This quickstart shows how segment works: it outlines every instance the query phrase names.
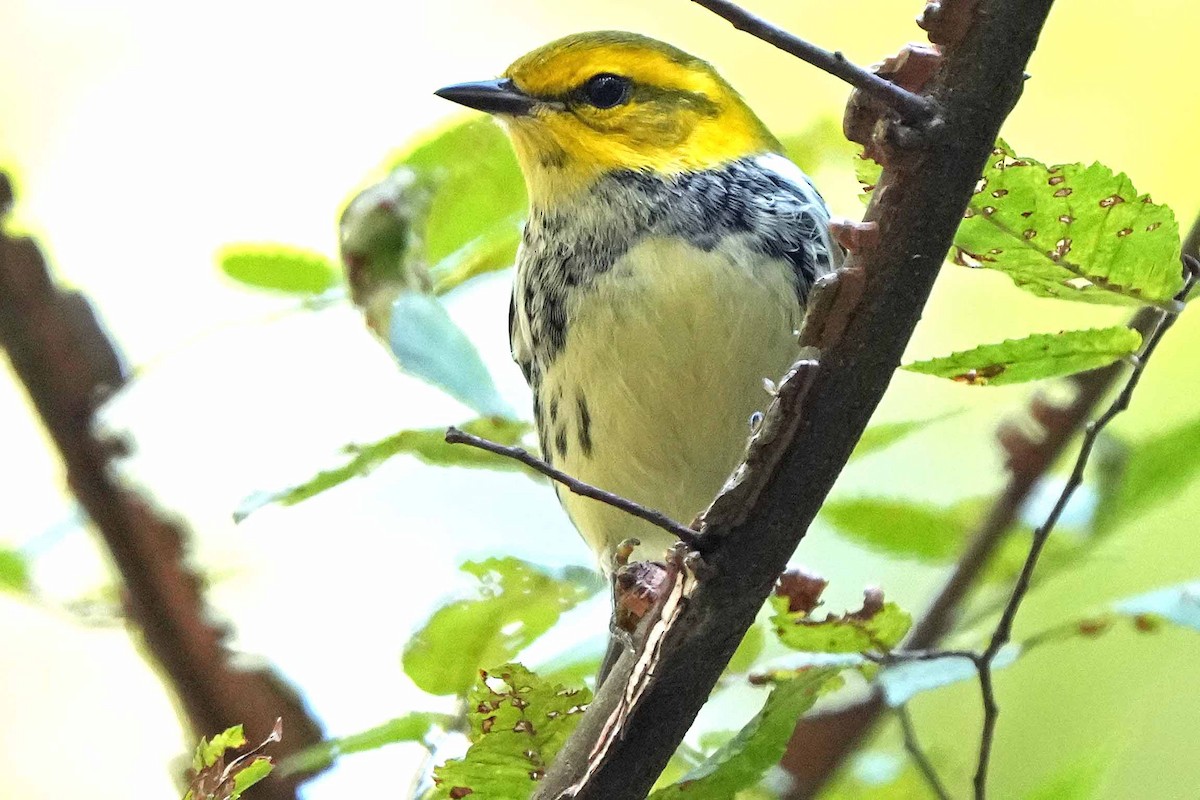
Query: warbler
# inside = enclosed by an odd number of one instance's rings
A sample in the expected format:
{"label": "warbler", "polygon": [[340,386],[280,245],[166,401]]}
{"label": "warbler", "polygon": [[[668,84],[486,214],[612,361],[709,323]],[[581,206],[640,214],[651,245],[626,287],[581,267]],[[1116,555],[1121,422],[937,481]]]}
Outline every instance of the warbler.
{"label": "warbler", "polygon": [[[519,58],[499,79],[447,86],[436,95],[496,116],[510,136],[526,183],[530,209],[518,255],[509,319],[511,350],[530,386],[543,458],[574,477],[688,523],[707,507],[744,454],[754,416],[770,402],[770,381],[779,379],[799,356],[798,336],[808,295],[816,279],[838,268],[843,250],[830,238],[828,209],[806,174],[784,156],[782,146],[733,88],[707,63],[657,39],[607,30],[567,36]],[[632,537],[641,541],[638,558],[660,558],[672,541],[669,534],[628,514],[558,487],[560,501],[610,577],[616,567],[618,545]]]}

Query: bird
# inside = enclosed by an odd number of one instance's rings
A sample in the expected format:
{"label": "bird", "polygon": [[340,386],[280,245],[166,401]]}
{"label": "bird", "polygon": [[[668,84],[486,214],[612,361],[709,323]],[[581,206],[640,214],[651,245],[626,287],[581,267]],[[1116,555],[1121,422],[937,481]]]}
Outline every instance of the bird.
{"label": "bird", "polygon": [[[530,206],[517,256],[509,316],[510,349],[530,388],[542,457],[563,472],[687,524],[705,509],[743,458],[754,422],[771,401],[771,387],[801,355],[798,333],[813,284],[840,266],[845,253],[830,234],[830,212],[814,186],[737,91],[708,63],[664,42],[629,32],[599,30],[560,38],[519,58],[497,79],[455,84],[436,91],[441,98],[493,115],[511,139],[525,182]],[[611,506],[556,486],[564,509],[610,579],[625,559],[622,543],[637,540],[633,559],[660,559],[674,541],[670,534]]]}

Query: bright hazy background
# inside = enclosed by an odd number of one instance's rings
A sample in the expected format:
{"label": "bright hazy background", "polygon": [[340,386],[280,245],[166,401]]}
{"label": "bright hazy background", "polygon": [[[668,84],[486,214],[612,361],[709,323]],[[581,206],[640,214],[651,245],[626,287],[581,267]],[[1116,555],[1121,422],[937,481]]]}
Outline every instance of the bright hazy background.
{"label": "bright hazy background", "polygon": [[[470,413],[432,390],[403,378],[345,305],[315,313],[232,286],[214,268],[213,251],[232,240],[274,240],[335,253],[334,223],[342,201],[412,134],[456,112],[430,92],[445,83],[495,76],[514,57],[556,36],[584,29],[627,28],[663,38],[714,61],[778,133],[796,132],[820,117],[840,118],[847,88],[729,27],[685,0],[529,0],[306,4],[241,0],[187,5],[139,0],[6,0],[0,8],[0,164],[18,179],[20,225],[40,236],[62,279],[87,291],[140,375],[110,414],[138,443],[130,474],[195,526],[195,558],[213,579],[212,602],[237,623],[237,646],[270,658],[299,687],[332,734],[351,733],[415,708],[437,708],[410,685],[398,666],[403,639],[432,605],[464,584],[453,568],[466,555],[504,551],[558,565],[588,559],[546,488],[517,475],[426,468],[405,458],[294,509],[268,509],[235,528],[230,511],[250,491],[287,484],[337,460],[339,446],[411,427],[461,422]],[[111,605],[113,583],[95,542],[62,488],[61,465],[8,373],[0,377],[0,541],[34,558],[37,599],[0,596],[0,776],[12,798],[159,798],[176,796],[166,764],[186,748],[169,698],[123,628],[102,618],[85,625],[63,607],[82,598]],[[1032,65],[1025,98],[1003,132],[1019,151],[1049,162],[1103,160],[1176,209],[1186,229],[1200,204],[1194,151],[1200,117],[1191,80],[1200,12],[1186,0],[1060,2]],[[1082,757],[1109,764],[1102,797],[1194,797],[1200,778],[1196,636],[1167,629],[1154,637],[1125,633],[1043,649],[1000,677],[1001,717],[994,785],[999,797],[1019,797]],[[880,415],[901,420],[959,407],[971,411],[858,466],[839,491],[946,501],[993,490],[1003,478],[990,434],[1001,414],[1019,407],[1026,389],[976,390],[901,374]],[[1089,563],[1033,595],[1019,624],[1030,630],[1110,597],[1193,578],[1200,560],[1199,501],[1193,492],[1119,533]],[[1028,332],[1118,321],[1123,312],[1030,299],[999,275],[947,270],[910,352],[923,356]],[[866,64],[921,35],[912,22],[919,0],[755,0],[754,10]],[[1185,319],[1163,346],[1119,432],[1134,440],[1170,428],[1197,413],[1199,319]],[[830,607],[850,604],[872,582],[915,611],[937,583],[936,571],[884,562],[817,527],[796,556],[831,579]],[[505,328],[507,273],[452,294],[450,311],[472,335],[513,403],[528,407],[520,376],[508,361]],[[396,747],[349,758],[307,790],[310,798],[376,797],[417,755]],[[955,760],[978,723],[975,689],[963,685],[914,703],[931,749]],[[816,174],[827,199],[845,216],[859,213],[849,169],[834,166]],[[601,602],[575,613],[582,624],[601,631],[605,611]]]}

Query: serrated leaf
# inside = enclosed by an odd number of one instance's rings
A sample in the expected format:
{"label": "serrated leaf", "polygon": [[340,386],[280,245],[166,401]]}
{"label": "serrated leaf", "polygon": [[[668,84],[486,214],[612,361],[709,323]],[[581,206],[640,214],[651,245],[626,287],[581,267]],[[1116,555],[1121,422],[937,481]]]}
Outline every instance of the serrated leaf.
{"label": "serrated leaf", "polygon": [[456,719],[453,715],[430,712],[412,712],[405,715],[359,733],[328,740],[287,757],[280,765],[282,775],[311,774],[325,769],[341,756],[378,749],[391,744],[406,742],[425,742],[434,730],[452,730],[456,724]]}
{"label": "serrated leaf", "polygon": [[246,243],[227,246],[217,253],[218,263],[223,273],[232,279],[253,288],[294,294],[313,295],[328,291],[339,283],[338,270],[330,260],[320,253],[278,244],[262,244]]}
{"label": "serrated leaf", "polygon": [[519,664],[506,664],[480,673],[467,698],[471,745],[464,758],[451,760],[434,769],[434,798],[445,799],[472,796],[483,798],[522,798],[530,796],[561,747],[582,717],[582,712],[591,701],[591,694],[586,688],[572,689],[543,681]]}
{"label": "serrated leaf", "polygon": [[877,498],[856,498],[827,501],[821,510],[821,516],[847,539],[870,548],[896,556],[936,562],[954,559],[977,518],[977,507],[973,501],[947,509],[905,500]]}
{"label": "serrated leaf", "polygon": [[227,750],[241,748],[246,742],[242,725],[235,725],[214,736],[209,740],[202,737],[193,755],[193,769],[199,771],[216,763],[218,759],[222,757]]}
{"label": "serrated leaf", "polygon": [[514,412],[499,394],[486,367],[472,343],[451,319],[442,304],[435,298],[419,292],[405,291],[397,296],[391,306],[388,341],[391,350],[402,370],[439,388],[481,415],[514,418]]}
{"label": "serrated leaf", "polygon": [[1167,303],[1182,287],[1179,228],[1169,207],[1152,203],[1147,195],[1139,195],[1126,175],[1116,174],[1103,165],[1066,164],[1049,167],[1033,158],[1019,157],[1002,139],[997,144],[954,240],[955,262],[964,266],[993,268],[1007,273],[1017,285],[1039,296],[1106,304]]}
{"label": "serrated leaf", "polygon": [[1141,343],[1141,337],[1137,332],[1123,325],[1108,328],[1066,331],[1056,334],[1035,334],[1025,338],[985,345],[946,356],[907,364],[903,368],[909,371],[942,377],[970,385],[1005,385],[1072,374],[1104,366],[1137,351]]}
{"label": "serrated leaf", "polygon": [[27,560],[21,552],[0,546],[0,591],[6,591],[19,594],[29,594],[32,590],[32,577]]}
{"label": "serrated leaf", "polygon": [[[425,260],[435,275],[445,274],[452,269],[438,263],[453,256],[471,243],[491,236],[496,227],[512,227],[512,220],[524,218],[527,206],[523,179],[511,147],[503,131],[491,120],[475,118],[437,132],[395,161],[391,168],[403,165],[410,168],[433,186],[433,194],[424,236]],[[505,266],[492,259],[491,264]]]}
{"label": "serrated leaf", "polygon": [[[344,450],[353,457],[342,466],[322,471],[304,483],[275,491],[257,492],[244,500],[234,514],[235,521],[241,521],[255,511],[274,502],[287,506],[302,502],[354,478],[365,476],[389,459],[401,455],[411,455],[430,465],[448,467],[465,467],[509,471],[519,471],[524,469],[518,462],[473,447],[446,443],[444,427],[401,431],[376,442],[348,445]],[[529,424],[506,419],[479,418],[458,426],[464,431],[502,444],[517,445],[530,428]]]}
{"label": "serrated leaf", "polygon": [[775,612],[771,620],[782,643],[791,649],[808,652],[829,653],[858,653],[868,651],[887,651],[900,642],[911,626],[911,616],[893,602],[883,602],[882,594],[876,590],[867,590],[862,609],[840,615],[828,615],[822,620],[817,620],[804,611],[788,612],[789,599],[784,596],[773,595],[769,601]]}
{"label": "serrated leaf", "polygon": [[1200,419],[1196,419],[1150,439],[1132,444],[1128,460],[1113,492],[1104,496],[1096,514],[1096,531],[1102,534],[1177,496],[1181,490],[1200,475]]}
{"label": "serrated leaf", "polygon": [[192,768],[194,772],[183,800],[239,800],[244,791],[269,775],[274,768],[270,756],[260,755],[263,748],[282,739],[282,720],[277,720],[274,728],[265,740],[247,752],[236,756],[231,751],[242,747],[247,743],[241,725],[232,727],[208,740],[202,738],[193,755]]}
{"label": "serrated leaf", "polygon": [[680,797],[695,800],[726,800],[758,783],[766,772],[778,763],[786,748],[800,716],[811,708],[821,694],[841,684],[838,668],[812,668],[791,675],[776,682],[762,709],[739,733],[675,784],[651,793],[650,800],[675,800]]}
{"label": "serrated leaf", "polygon": [[507,557],[465,563],[461,569],[480,580],[475,597],[450,602],[434,612],[425,625],[406,644],[403,655],[404,670],[419,688],[433,695],[462,694],[474,683],[479,669],[509,660],[553,626],[563,613],[599,591],[603,583],[594,572],[579,567],[553,572],[518,559]]}

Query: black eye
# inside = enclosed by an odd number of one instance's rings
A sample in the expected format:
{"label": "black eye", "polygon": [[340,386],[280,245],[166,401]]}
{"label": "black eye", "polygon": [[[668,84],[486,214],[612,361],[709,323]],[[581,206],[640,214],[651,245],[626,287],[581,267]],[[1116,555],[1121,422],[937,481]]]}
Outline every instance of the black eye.
{"label": "black eye", "polygon": [[631,87],[629,79],[609,73],[602,73],[591,78],[583,85],[583,95],[589,104],[601,109],[611,108],[628,100]]}

